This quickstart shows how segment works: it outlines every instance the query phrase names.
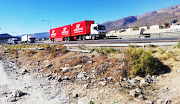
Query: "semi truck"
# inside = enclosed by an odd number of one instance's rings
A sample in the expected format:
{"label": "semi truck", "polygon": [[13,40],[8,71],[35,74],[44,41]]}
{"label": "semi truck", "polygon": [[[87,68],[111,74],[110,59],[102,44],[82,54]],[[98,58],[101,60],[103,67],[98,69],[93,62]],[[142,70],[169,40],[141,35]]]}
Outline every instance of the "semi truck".
{"label": "semi truck", "polygon": [[79,39],[79,40],[92,39],[92,40],[105,38],[106,36],[106,29],[104,25],[102,24],[95,24],[94,21],[86,20],[79,22],[64,26],[56,28],[50,30],[50,39],[53,41],[67,41]]}
{"label": "semi truck", "polygon": [[21,43],[35,43],[35,37],[32,35],[25,35],[21,36]]}
{"label": "semi truck", "polygon": [[10,38],[7,40],[7,44],[18,44],[18,38]]}

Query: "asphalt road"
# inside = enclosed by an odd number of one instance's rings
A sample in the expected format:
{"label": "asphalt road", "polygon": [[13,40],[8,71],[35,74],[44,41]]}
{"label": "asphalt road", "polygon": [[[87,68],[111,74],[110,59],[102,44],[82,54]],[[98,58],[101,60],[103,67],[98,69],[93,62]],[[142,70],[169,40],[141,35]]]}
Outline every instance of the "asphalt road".
{"label": "asphalt road", "polygon": [[174,37],[170,38],[172,37],[165,38],[160,37],[156,38],[138,38],[122,39],[109,39],[93,40],[85,40],[81,41],[83,40],[72,41],[64,42],[66,41],[60,42],[52,42],[48,40],[49,41],[39,41],[36,43],[49,43],[53,44],[53,43],[57,44],[55,43],[71,44],[113,44],[128,43],[145,43],[160,42],[178,42],[180,41],[180,37]]}

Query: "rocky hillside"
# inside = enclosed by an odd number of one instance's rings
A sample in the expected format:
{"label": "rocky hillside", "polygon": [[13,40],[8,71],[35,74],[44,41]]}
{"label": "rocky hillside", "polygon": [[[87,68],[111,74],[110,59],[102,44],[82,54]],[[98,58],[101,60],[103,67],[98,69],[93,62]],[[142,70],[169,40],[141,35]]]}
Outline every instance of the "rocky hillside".
{"label": "rocky hillside", "polygon": [[0,34],[0,39],[6,39],[14,37],[6,33],[2,34]]}
{"label": "rocky hillside", "polygon": [[165,23],[170,23],[172,22],[176,23],[180,23],[180,5],[177,5],[170,7],[156,11],[149,12],[138,16],[131,16],[124,18],[114,21],[105,22],[104,24],[109,32],[111,30],[116,30],[120,28],[124,28],[138,26],[147,25],[147,26],[159,24],[161,25]]}

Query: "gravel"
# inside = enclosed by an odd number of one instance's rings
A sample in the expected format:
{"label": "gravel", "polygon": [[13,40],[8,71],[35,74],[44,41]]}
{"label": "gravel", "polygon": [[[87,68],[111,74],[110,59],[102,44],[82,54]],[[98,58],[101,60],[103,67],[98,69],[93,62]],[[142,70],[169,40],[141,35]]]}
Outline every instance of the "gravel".
{"label": "gravel", "polygon": [[8,61],[3,63],[0,59],[0,74],[1,78],[0,83],[0,103],[3,104],[9,104],[10,102],[14,102],[19,104],[50,104],[48,103],[57,104],[68,104],[70,100],[68,96],[65,91],[64,92],[60,85],[57,84],[60,82],[53,81],[49,81],[42,77],[42,76],[34,74],[23,74],[23,75],[18,73],[18,70],[13,70],[13,68],[11,67],[15,66],[16,68],[16,65],[11,63],[11,66]]}

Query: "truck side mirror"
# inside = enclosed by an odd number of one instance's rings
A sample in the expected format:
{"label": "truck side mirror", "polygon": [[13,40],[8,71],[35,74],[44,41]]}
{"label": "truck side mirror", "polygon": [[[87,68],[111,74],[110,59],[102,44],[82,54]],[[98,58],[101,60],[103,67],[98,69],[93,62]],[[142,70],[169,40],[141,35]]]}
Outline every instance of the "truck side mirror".
{"label": "truck side mirror", "polygon": [[94,30],[97,30],[97,27],[94,27]]}

